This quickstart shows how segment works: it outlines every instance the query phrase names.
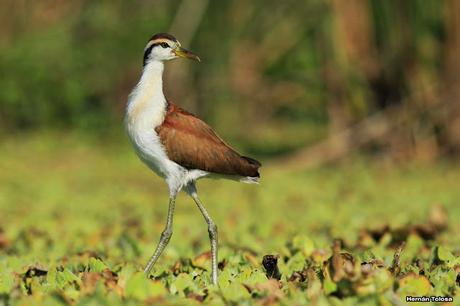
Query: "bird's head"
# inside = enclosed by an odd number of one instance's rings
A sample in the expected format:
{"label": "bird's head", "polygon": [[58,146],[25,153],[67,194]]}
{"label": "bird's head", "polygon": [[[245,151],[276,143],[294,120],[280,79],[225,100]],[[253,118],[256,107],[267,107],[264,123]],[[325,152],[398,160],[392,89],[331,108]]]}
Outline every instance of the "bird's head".
{"label": "bird's head", "polygon": [[166,61],[171,60],[177,58],[186,58],[195,60],[200,61],[199,57],[193,53],[181,47],[180,42],[173,36],[169,34],[165,33],[160,33],[154,35],[148,42],[144,50],[144,66],[150,61]]}

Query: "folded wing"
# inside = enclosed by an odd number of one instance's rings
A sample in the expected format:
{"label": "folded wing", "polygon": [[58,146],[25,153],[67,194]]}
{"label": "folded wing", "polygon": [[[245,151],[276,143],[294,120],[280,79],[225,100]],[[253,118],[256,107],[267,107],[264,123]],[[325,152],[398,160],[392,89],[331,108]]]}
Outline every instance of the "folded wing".
{"label": "folded wing", "polygon": [[163,122],[156,130],[165,149],[169,158],[180,165],[188,169],[198,169],[219,174],[255,177],[259,177],[258,169],[261,165],[257,160],[247,157],[242,156],[228,145],[204,122],[198,118],[175,105],[171,103],[168,103],[167,113]]}

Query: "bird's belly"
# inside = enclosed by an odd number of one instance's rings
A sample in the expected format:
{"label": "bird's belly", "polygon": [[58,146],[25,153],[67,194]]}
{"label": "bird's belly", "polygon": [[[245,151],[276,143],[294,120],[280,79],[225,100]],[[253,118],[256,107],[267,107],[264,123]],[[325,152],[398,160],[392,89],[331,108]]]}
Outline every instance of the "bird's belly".
{"label": "bird's belly", "polygon": [[138,125],[128,123],[126,127],[128,134],[137,154],[143,162],[151,168],[158,175],[165,178],[170,176],[179,171],[180,171],[179,166],[168,158],[165,150],[154,128],[144,128]]}

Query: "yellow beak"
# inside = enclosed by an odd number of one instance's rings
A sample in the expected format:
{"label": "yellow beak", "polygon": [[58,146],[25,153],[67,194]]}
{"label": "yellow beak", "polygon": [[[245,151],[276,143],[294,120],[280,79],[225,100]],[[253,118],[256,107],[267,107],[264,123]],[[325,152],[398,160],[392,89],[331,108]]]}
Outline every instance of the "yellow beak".
{"label": "yellow beak", "polygon": [[175,55],[179,57],[191,59],[196,61],[201,62],[200,58],[196,55],[190,51],[185,49],[181,47],[178,47],[173,51]]}

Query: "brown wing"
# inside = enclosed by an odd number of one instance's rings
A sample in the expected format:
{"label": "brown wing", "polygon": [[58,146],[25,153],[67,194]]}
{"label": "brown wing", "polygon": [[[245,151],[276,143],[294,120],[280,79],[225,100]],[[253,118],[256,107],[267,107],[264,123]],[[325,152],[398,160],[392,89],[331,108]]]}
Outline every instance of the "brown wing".
{"label": "brown wing", "polygon": [[157,132],[169,158],[175,162],[188,169],[198,169],[220,174],[259,177],[258,169],[261,165],[258,161],[240,155],[228,145],[204,122],[198,118],[173,104],[169,103],[163,124],[155,128]]}

